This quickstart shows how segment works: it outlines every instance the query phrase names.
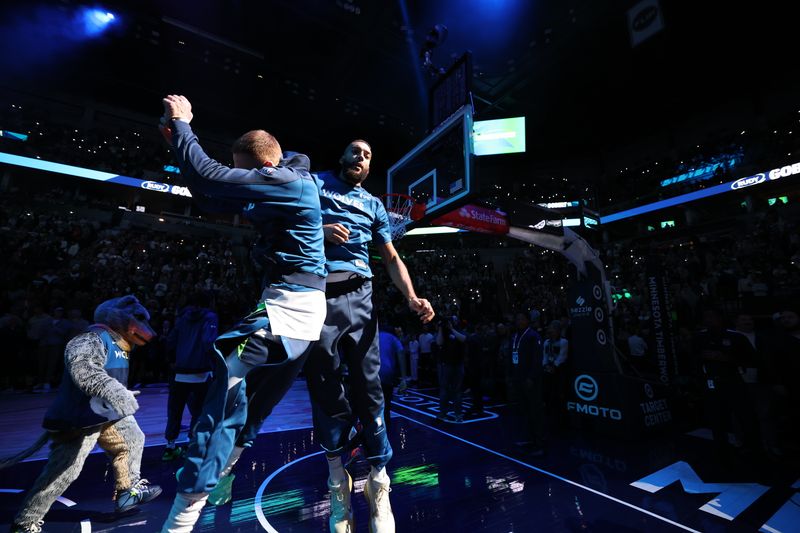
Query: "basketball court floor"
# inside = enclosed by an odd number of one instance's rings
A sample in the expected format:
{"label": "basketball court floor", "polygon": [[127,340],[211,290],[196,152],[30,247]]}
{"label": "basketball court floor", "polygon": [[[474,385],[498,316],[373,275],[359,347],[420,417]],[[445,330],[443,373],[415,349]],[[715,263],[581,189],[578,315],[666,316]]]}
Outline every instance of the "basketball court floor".
{"label": "basketball court floor", "polygon": [[[436,390],[411,390],[394,402],[389,432],[395,455],[389,469],[393,480],[391,496],[398,532],[486,531],[491,532],[557,532],[800,531],[800,469],[797,464],[753,463],[742,460],[717,464],[711,441],[702,437],[702,431],[675,437],[655,437],[646,441],[609,440],[571,428],[549,437],[546,456],[534,458],[516,444],[515,419],[509,406],[490,403],[481,417],[471,416],[460,424],[437,421],[438,406]],[[238,466],[231,504],[219,507],[206,506],[195,531],[231,531],[326,532],[328,525],[327,466],[313,432],[305,384],[299,380],[263,429],[254,448],[245,452]],[[161,497],[126,515],[115,515],[110,497],[113,485],[107,461],[103,453],[92,453],[80,477],[46,515],[45,532],[100,532],[141,533],[158,531],[171,505],[179,461],[162,462],[166,387],[149,387],[142,392],[138,419],[147,436],[142,475],[165,489]],[[0,396],[0,455],[7,456],[28,446],[38,437],[41,417],[53,394],[4,394]],[[33,458],[0,473],[0,528],[8,527],[27,489],[42,469],[46,449]],[[356,481],[355,498],[356,531],[367,531],[368,511],[362,491],[369,467],[357,457],[350,468]]]}

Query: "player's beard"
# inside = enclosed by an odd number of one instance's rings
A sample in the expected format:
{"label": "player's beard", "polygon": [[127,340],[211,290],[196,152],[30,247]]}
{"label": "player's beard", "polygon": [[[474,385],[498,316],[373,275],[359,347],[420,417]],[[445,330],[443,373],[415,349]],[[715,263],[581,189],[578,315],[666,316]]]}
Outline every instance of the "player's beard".
{"label": "player's beard", "polygon": [[360,185],[367,177],[369,173],[369,168],[363,168],[360,170],[357,168],[358,164],[354,163],[342,169],[342,177],[349,183],[356,185]]}

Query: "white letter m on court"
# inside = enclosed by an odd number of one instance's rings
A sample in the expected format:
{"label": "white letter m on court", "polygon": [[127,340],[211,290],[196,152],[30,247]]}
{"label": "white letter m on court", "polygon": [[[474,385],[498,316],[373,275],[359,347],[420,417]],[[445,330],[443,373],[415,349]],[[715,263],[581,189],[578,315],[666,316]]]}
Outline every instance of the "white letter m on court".
{"label": "white letter m on court", "polygon": [[654,493],[679,480],[684,491],[691,494],[717,493],[720,494],[699,508],[701,510],[728,520],[733,520],[767,491],[769,487],[754,483],[704,483],[688,463],[680,461],[630,484],[633,486],[649,492]]}

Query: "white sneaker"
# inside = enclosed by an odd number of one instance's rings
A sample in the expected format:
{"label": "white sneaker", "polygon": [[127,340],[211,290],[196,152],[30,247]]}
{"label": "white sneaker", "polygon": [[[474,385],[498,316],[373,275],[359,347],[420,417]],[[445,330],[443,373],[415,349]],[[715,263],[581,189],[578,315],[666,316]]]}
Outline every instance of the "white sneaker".
{"label": "white sneaker", "polygon": [[355,530],[353,512],[351,502],[351,496],[353,485],[352,477],[345,471],[346,478],[340,485],[332,486],[330,478],[328,481],[328,487],[330,491],[330,505],[331,515],[329,519],[329,526],[331,533],[354,533]]}
{"label": "white sneaker", "polygon": [[375,480],[370,476],[364,486],[364,494],[370,507],[370,514],[369,531],[372,533],[395,533],[395,523],[390,503],[389,494],[391,490],[389,481],[382,483]]}

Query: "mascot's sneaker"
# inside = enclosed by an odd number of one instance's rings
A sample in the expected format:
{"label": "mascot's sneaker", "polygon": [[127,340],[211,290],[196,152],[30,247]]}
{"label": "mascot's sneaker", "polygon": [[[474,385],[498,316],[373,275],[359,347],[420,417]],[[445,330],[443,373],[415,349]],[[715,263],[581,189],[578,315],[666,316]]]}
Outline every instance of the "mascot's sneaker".
{"label": "mascot's sneaker", "polygon": [[330,491],[330,503],[331,515],[329,519],[329,527],[331,533],[354,533],[355,529],[353,513],[351,502],[351,496],[353,485],[352,477],[345,470],[346,479],[339,485],[332,485],[330,479],[328,481],[328,487]]}
{"label": "mascot's sneaker", "polygon": [[232,485],[235,478],[235,474],[228,474],[220,478],[215,488],[210,492],[207,502],[212,505],[219,506],[229,503],[232,499]]}
{"label": "mascot's sneaker", "polygon": [[12,524],[10,529],[10,533],[41,533],[44,522],[42,519],[33,524],[24,525]]}
{"label": "mascot's sneaker", "polygon": [[134,484],[131,488],[126,491],[121,492],[117,497],[116,504],[116,512],[124,512],[134,508],[141,504],[146,503],[154,499],[161,494],[162,490],[160,486],[156,485],[150,485],[146,479],[141,479]]}
{"label": "mascot's sneaker", "polygon": [[391,490],[389,481],[381,483],[370,476],[364,486],[364,494],[370,509],[370,516],[369,529],[370,533],[395,533],[395,523],[389,499],[389,494]]}

